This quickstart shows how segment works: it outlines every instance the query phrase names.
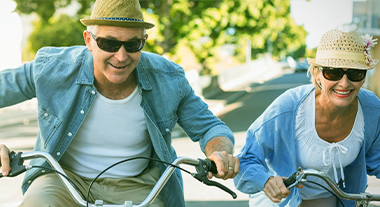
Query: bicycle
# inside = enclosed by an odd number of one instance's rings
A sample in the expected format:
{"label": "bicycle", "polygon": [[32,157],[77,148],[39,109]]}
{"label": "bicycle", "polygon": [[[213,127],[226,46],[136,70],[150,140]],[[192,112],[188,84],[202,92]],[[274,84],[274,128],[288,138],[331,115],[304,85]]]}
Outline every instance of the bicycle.
{"label": "bicycle", "polygon": [[[47,169],[56,172],[58,176],[70,194],[79,206],[84,207],[144,207],[152,203],[176,169],[176,167],[192,175],[194,178],[208,186],[213,186],[217,187],[231,195],[234,200],[238,196],[231,190],[218,182],[212,181],[207,178],[207,174],[209,171],[216,175],[217,171],[216,166],[214,162],[208,159],[195,159],[187,157],[178,157],[171,163],[166,163],[168,166],[144,201],[139,204],[135,205],[130,201],[125,201],[124,204],[104,204],[102,200],[96,200],[95,203],[89,203],[83,199],[84,195],[81,196],[69,179],[58,162],[49,154],[43,151],[21,152],[16,153],[13,150],[10,154],[10,161],[11,169],[7,177],[15,177],[32,168],[43,168],[45,167],[38,166],[24,165],[24,161],[33,159],[42,158],[48,162],[52,168]],[[197,173],[192,173],[178,166],[181,164],[186,164],[195,167]],[[132,159],[127,159],[120,162],[116,163],[103,171],[96,177],[99,177],[103,172],[119,163],[131,160]],[[158,161],[151,158],[139,157],[133,159],[143,158]],[[3,177],[0,173],[0,178]],[[88,193],[88,195],[91,187],[91,184]]]}
{"label": "bicycle", "polygon": [[323,186],[322,187],[336,197],[340,203],[344,206],[340,199],[351,200],[355,200],[356,207],[367,207],[371,201],[380,201],[380,194],[373,194],[365,192],[365,193],[354,194],[350,193],[346,193],[340,189],[338,185],[326,174],[320,171],[312,169],[302,169],[300,166],[297,171],[284,181],[285,186],[290,189],[304,182],[310,182],[318,185],[320,184],[307,180],[307,176],[312,176],[320,178],[331,188],[333,192]]}

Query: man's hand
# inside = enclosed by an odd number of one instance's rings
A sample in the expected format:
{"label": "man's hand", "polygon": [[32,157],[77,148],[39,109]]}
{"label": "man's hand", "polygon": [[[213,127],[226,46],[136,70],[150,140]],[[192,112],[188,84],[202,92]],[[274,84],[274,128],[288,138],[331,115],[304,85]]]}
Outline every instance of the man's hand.
{"label": "man's hand", "polygon": [[[214,177],[220,178],[225,180],[231,178],[235,177],[239,171],[240,163],[237,157],[233,156],[233,143],[228,138],[224,137],[216,137],[208,142],[205,149],[206,155],[209,159],[215,162],[218,172],[218,174]],[[210,179],[214,176],[211,172],[208,172],[208,178]]]}
{"label": "man's hand", "polygon": [[[290,195],[290,193],[289,189],[287,189],[283,181],[287,178],[285,178],[278,175],[274,177],[270,177],[267,181],[264,186],[264,192],[265,194],[272,202],[277,203],[281,202],[282,199],[285,198]],[[300,184],[295,187],[301,188],[304,187]]]}
{"label": "man's hand", "polygon": [[[215,175],[215,177],[220,178],[225,180],[230,178],[234,178],[237,174],[239,172],[240,164],[238,158],[233,156],[234,155],[229,154],[225,151],[215,151],[209,156],[208,157],[209,159],[214,161],[216,165],[218,172],[219,173]],[[210,179],[214,176],[210,171],[208,174],[208,178]]]}
{"label": "man's hand", "polygon": [[5,145],[1,144],[0,145],[0,164],[3,176],[7,176],[10,170],[10,162],[9,155],[10,151],[9,150]]}

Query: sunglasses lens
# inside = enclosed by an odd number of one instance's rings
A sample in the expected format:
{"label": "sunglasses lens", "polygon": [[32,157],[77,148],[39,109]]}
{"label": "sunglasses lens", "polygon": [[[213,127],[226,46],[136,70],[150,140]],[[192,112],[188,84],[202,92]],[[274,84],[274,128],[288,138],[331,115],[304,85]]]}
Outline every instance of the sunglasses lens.
{"label": "sunglasses lens", "polygon": [[351,81],[356,82],[360,81],[364,79],[366,75],[366,70],[353,69],[349,69],[346,71],[345,71],[341,68],[334,68],[324,67],[322,70],[323,75],[327,80],[336,81],[340,80],[343,76],[345,74],[347,74],[348,79]]}
{"label": "sunglasses lens", "polygon": [[117,52],[121,46],[122,43],[118,41],[114,40],[107,39],[99,37],[98,37],[96,41],[99,48],[105,51],[110,52]]}
{"label": "sunglasses lens", "polygon": [[143,47],[145,42],[145,39],[138,39],[136,40],[128,41],[124,43],[124,46],[127,52],[131,52],[131,53],[140,51]]}
{"label": "sunglasses lens", "polygon": [[366,72],[368,71],[364,70],[350,69],[347,71],[347,75],[350,80],[355,82],[356,81],[360,81],[364,79],[366,75]]}
{"label": "sunglasses lens", "polygon": [[143,47],[145,43],[145,39],[140,39],[124,42],[119,41],[115,40],[106,39],[104,38],[98,37],[97,40],[98,47],[103,50],[109,52],[117,52],[120,48],[122,44],[124,44],[125,50],[128,52],[132,53],[140,51]]}
{"label": "sunglasses lens", "polygon": [[343,77],[344,73],[342,69],[340,68],[324,68],[323,71],[323,75],[327,80],[331,80],[334,81],[339,80]]}

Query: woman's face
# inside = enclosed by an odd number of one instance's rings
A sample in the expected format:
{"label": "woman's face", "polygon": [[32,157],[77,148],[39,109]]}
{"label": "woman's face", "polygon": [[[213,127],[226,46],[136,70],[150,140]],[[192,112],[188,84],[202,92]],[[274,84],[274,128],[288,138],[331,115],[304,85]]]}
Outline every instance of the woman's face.
{"label": "woman's face", "polygon": [[[338,107],[347,107],[356,99],[359,92],[365,80],[364,78],[362,81],[356,82],[350,81],[347,76],[347,74],[343,75],[342,79],[335,81],[331,81],[326,79],[318,68],[314,68],[314,70],[317,70],[316,76],[316,80],[317,84],[319,84],[321,88],[322,100],[326,101],[328,105]],[[345,68],[343,70],[347,72],[348,68]]]}

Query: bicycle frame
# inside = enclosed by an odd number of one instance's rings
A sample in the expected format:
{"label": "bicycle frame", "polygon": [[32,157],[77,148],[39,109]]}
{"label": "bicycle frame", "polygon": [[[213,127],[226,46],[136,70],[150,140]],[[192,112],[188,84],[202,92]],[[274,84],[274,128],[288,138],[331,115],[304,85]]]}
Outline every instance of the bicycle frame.
{"label": "bicycle frame", "polygon": [[[88,206],[91,207],[141,207],[148,206],[156,198],[175,170],[177,165],[181,164],[185,164],[190,165],[195,167],[199,173],[192,173],[193,177],[197,179],[207,185],[215,186],[231,194],[233,198],[236,198],[236,194],[232,191],[226,187],[221,184],[214,181],[207,180],[207,172],[210,170],[206,170],[216,167],[210,164],[210,166],[201,159],[196,159],[185,157],[179,157],[172,162],[173,166],[169,165],[163,173],[149,194],[143,202],[137,205],[133,205],[131,201],[127,201],[123,204],[104,204],[102,200],[96,200],[94,204],[87,203],[79,194],[75,189],[65,177],[66,175],[59,163],[49,154],[45,152],[41,151],[32,151],[34,152],[21,153],[17,154],[19,161],[28,160],[39,158],[43,158],[50,164],[52,168],[62,173],[64,175],[57,174],[68,191],[73,198],[79,206],[84,207]],[[24,171],[32,168],[32,166],[25,166],[19,165],[16,173],[9,175],[12,176],[16,176]],[[22,170],[19,166],[23,166]]]}
{"label": "bicycle frame", "polygon": [[312,169],[307,169],[303,170],[302,168],[298,168],[298,172],[295,173],[286,180],[284,182],[286,186],[290,189],[294,187],[300,183],[307,182],[307,178],[308,176],[312,176],[320,178],[328,185],[339,198],[347,200],[355,200],[357,206],[363,207],[367,207],[371,201],[380,201],[380,194],[362,193],[358,194],[346,193],[340,189],[338,185],[326,174],[320,171],[319,171]]}

